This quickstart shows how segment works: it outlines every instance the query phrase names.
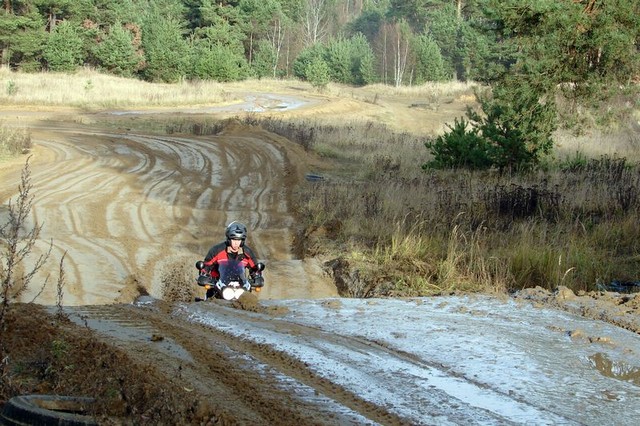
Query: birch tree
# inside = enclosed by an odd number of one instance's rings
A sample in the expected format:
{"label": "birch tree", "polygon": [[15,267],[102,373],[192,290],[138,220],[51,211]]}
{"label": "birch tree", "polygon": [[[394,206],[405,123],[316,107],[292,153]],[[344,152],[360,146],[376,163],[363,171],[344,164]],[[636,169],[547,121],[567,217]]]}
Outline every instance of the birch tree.
{"label": "birch tree", "polygon": [[302,8],[300,20],[301,21],[304,45],[306,47],[316,44],[316,43],[324,41],[328,34],[329,20],[329,8],[332,6],[333,0],[306,0],[306,2]]}
{"label": "birch tree", "polygon": [[383,81],[387,82],[392,79],[394,86],[398,87],[402,85],[407,67],[410,53],[411,33],[409,26],[404,20],[390,22],[384,23],[379,34],[378,44],[380,51],[379,53],[382,59],[382,69]]}

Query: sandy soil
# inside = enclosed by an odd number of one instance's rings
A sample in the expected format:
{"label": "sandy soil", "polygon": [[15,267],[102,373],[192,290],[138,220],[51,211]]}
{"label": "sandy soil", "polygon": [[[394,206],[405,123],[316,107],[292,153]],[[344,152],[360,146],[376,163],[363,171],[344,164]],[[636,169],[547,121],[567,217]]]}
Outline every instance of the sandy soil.
{"label": "sandy soil", "polygon": [[[70,321],[51,321],[38,309],[22,305],[9,322],[11,342],[5,342],[16,359],[28,359],[34,364],[54,361],[35,346],[62,338],[73,345],[66,353],[67,365],[82,366],[93,382],[79,380],[84,372],[58,366],[57,375],[35,382],[3,372],[9,383],[0,399],[25,392],[93,394],[103,403],[98,409],[104,424],[163,424],[168,418],[174,424],[359,424],[362,417],[379,424],[407,424],[384,407],[375,406],[314,374],[303,364],[272,349],[179,320],[171,315],[171,303],[192,300],[199,291],[194,284],[195,264],[222,235],[224,225],[233,219],[245,222],[250,230],[249,243],[267,264],[265,289],[258,296],[248,295],[234,305],[242,311],[270,314],[259,302],[268,299],[323,298],[337,296],[337,290],[316,259],[299,260],[292,254],[291,243],[295,222],[289,212],[291,188],[316,164],[297,145],[247,126],[230,126],[219,136],[159,135],[133,133],[125,129],[136,114],[106,112],[84,116],[75,113],[2,111],[4,117],[30,126],[35,147],[31,161],[34,202],[33,222],[44,224],[39,252],[53,240],[52,265],[66,252],[64,299]],[[410,99],[380,99],[375,104],[356,99],[307,98],[292,94],[255,98],[217,112],[222,116],[257,107],[292,116],[338,117],[348,114],[377,119],[395,127],[430,133],[442,128],[445,118],[461,115],[469,99],[452,100],[436,111]],[[325,406],[313,401],[301,404],[271,381],[275,371],[293,377],[352,410],[348,413],[328,412]],[[22,162],[14,161],[0,168],[0,200],[3,204],[16,193]],[[522,296],[569,310],[580,298],[565,293],[563,297],[538,292]],[[618,295],[605,303],[609,307],[628,307],[624,327],[637,332],[638,302],[623,303]],[[39,304],[55,306],[56,286],[48,285],[38,299]],[[130,303],[146,292],[160,302],[134,307]],[[271,367],[269,371],[252,369],[243,353]],[[229,311],[212,301],[206,308],[219,315]],[[97,125],[107,118],[112,122],[108,129]],[[33,288],[23,299],[29,301],[39,289]],[[33,337],[29,341],[19,338],[27,333]],[[296,103],[295,110],[282,107]]]}
{"label": "sandy soil", "polygon": [[[34,202],[33,222],[44,224],[39,251],[46,250],[48,241],[53,240],[52,261],[55,265],[65,251],[66,282],[64,304],[69,305],[103,304],[115,301],[130,302],[137,295],[131,285],[141,285],[153,296],[162,298],[167,278],[181,280],[179,285],[188,287],[193,279],[195,261],[202,258],[210,246],[222,238],[225,224],[233,220],[243,221],[251,230],[248,242],[269,266],[264,277],[275,285],[265,287],[262,297],[303,297],[307,295],[327,296],[336,294],[323,276],[312,263],[293,260],[289,247],[293,220],[288,212],[289,192],[296,174],[291,171],[301,164],[295,159],[297,147],[252,129],[235,129],[223,136],[209,137],[175,136],[154,136],[104,131],[86,126],[40,125],[32,130],[36,148],[31,162]],[[306,277],[309,273],[318,285],[312,289],[304,286],[277,286],[289,276]],[[12,195],[9,189],[17,187],[18,170],[3,175],[3,196]],[[55,304],[56,286],[48,286],[37,302],[45,304]],[[38,289],[34,288],[24,296],[26,302]]]}

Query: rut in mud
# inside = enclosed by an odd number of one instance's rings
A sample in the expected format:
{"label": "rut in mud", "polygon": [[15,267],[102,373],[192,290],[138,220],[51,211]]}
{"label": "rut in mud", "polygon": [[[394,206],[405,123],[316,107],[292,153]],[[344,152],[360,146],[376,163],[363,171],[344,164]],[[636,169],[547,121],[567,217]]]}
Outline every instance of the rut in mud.
{"label": "rut in mud", "polygon": [[[169,305],[143,297],[136,305],[118,305],[75,307],[67,310],[71,319],[81,325],[88,326],[116,346],[127,346],[127,352],[137,357],[139,362],[152,364],[165,375],[178,381],[186,391],[208,402],[213,412],[228,413],[240,424],[364,424],[368,423],[391,424],[409,424],[407,421],[321,377],[294,358],[267,346],[236,338],[219,330],[185,321],[168,310]],[[212,315],[236,315],[240,328],[243,321],[252,322],[261,320],[252,317],[250,312],[231,312],[225,302],[212,302],[200,303],[200,308]]]}
{"label": "rut in mud", "polygon": [[[249,242],[268,266],[265,277],[272,284],[265,287],[262,299],[337,296],[335,288],[317,264],[295,259],[290,249],[294,222],[289,212],[290,190],[305,167],[297,145],[248,127],[228,131],[222,136],[197,137],[185,136],[160,136],[110,132],[78,126],[73,127],[35,127],[32,135],[36,151],[31,163],[34,200],[33,221],[44,225],[37,254],[43,253],[53,241],[52,263],[57,264],[64,253],[67,288],[64,303],[68,305],[104,304],[114,302],[130,302],[139,294],[138,287],[159,299],[168,291],[173,299],[192,300],[197,289],[193,288],[195,261],[203,258],[210,246],[224,238],[224,226],[234,219],[245,223],[249,230]],[[56,286],[49,286],[39,298],[39,304],[55,304]],[[19,182],[19,169],[5,180]],[[295,285],[281,285],[290,277],[297,277]],[[23,299],[29,301],[38,290],[34,288]]]}

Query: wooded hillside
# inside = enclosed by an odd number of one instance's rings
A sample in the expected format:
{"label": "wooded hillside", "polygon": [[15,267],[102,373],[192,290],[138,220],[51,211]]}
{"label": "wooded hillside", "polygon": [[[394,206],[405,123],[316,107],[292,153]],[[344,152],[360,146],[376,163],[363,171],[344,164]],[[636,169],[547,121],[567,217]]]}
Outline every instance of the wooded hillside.
{"label": "wooded hillside", "polygon": [[510,71],[537,77],[530,84],[541,85],[580,81],[610,79],[625,82],[638,77],[638,49],[640,42],[640,3],[634,0],[206,0],[4,0],[0,18],[1,65],[24,71],[71,71],[83,65],[118,75],[138,77],[150,81],[173,82],[183,79],[209,79],[229,81],[253,77],[294,77],[359,85],[377,82],[399,86],[451,79],[492,82]]}

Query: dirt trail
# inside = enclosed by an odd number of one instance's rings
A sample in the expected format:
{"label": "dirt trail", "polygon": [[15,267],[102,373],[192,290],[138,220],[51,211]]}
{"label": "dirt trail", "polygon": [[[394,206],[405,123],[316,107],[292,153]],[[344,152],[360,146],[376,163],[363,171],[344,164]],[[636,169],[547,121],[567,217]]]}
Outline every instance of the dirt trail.
{"label": "dirt trail", "polygon": [[[112,132],[86,126],[40,125],[32,129],[32,139],[37,148],[31,161],[34,202],[32,223],[45,224],[37,250],[42,254],[53,241],[52,263],[57,264],[64,253],[66,280],[64,303],[68,305],[87,305],[132,301],[137,294],[136,287],[141,285],[153,296],[163,299],[166,285],[174,297],[187,300],[193,296],[194,262],[203,257],[210,246],[222,238],[225,224],[233,220],[243,221],[250,230],[249,243],[269,266],[264,275],[268,284],[261,298],[291,298],[336,296],[336,291],[319,267],[312,262],[296,260],[291,253],[293,219],[289,213],[289,196],[292,186],[291,161],[301,168],[293,145],[267,136],[263,132],[246,127],[222,136],[163,136]],[[8,189],[18,187],[19,169],[4,175],[2,198],[14,195]],[[56,286],[48,286],[38,300],[41,304],[55,304]],[[30,300],[38,289],[32,289],[23,300]],[[301,285],[286,285],[295,276]]]}
{"label": "dirt trail", "polygon": [[[207,400],[213,412],[226,413],[235,419],[236,424],[298,424],[313,425],[356,424],[386,424],[393,425],[410,424],[395,415],[320,377],[301,362],[274,349],[237,338],[215,329],[185,321],[166,304],[144,297],[134,305],[85,306],[67,309],[72,320],[95,330],[109,342],[119,347],[124,347],[136,362],[153,365],[164,374],[181,384],[184,390],[195,398]],[[264,321],[266,317],[231,308],[225,302],[200,303],[200,311],[213,317],[220,316],[253,323]]]}

